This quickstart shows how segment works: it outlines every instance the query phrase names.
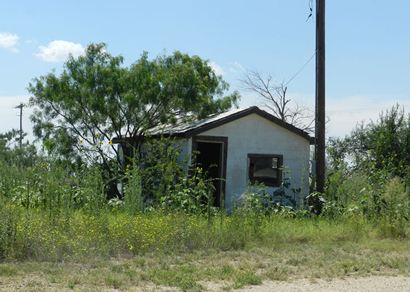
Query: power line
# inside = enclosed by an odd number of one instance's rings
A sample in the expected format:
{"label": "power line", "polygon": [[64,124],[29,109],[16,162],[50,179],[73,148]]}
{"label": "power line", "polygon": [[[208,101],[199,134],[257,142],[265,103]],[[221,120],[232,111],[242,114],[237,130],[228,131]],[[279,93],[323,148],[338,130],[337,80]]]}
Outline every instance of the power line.
{"label": "power line", "polygon": [[[309,58],[300,68],[285,84],[285,86],[288,86],[304,69],[312,60],[315,56],[317,51],[315,49],[315,51]],[[313,13],[313,0],[309,0],[309,14],[306,20],[306,22],[312,17]]]}
{"label": "power line", "polygon": [[308,64],[312,61],[316,54],[316,50],[309,58],[299,69],[285,84],[285,86],[287,86],[302,72]]}
{"label": "power line", "polygon": [[309,19],[313,16],[313,0],[310,0],[309,3],[309,10],[310,12],[306,20],[306,22],[310,20]]}

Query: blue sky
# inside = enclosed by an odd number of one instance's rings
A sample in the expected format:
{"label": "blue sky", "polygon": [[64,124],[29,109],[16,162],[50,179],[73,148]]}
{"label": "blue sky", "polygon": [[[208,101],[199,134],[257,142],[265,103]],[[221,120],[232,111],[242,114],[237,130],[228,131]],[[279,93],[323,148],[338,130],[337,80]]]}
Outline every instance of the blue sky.
{"label": "blue sky", "polygon": [[[231,85],[231,89],[241,90],[242,96],[241,106],[260,105],[262,101],[253,94],[243,90],[239,81],[245,68],[272,75],[277,82],[289,80],[313,54],[315,49],[315,26],[314,17],[306,21],[309,11],[309,0],[197,1],[180,0],[168,1],[126,1],[122,0],[112,1],[64,1],[19,1],[2,1],[0,12],[0,133],[18,125],[17,111],[12,108],[29,97],[26,88],[32,78],[45,74],[54,69],[60,70],[67,52],[80,54],[83,47],[92,42],[106,42],[111,53],[124,55],[126,64],[133,63],[145,50],[153,57],[162,53],[170,53],[176,50],[198,55],[211,61],[214,67]],[[398,102],[410,112],[410,2],[405,0],[387,1],[378,0],[342,1],[327,1],[327,89],[328,136],[339,136],[348,133],[358,121],[377,118],[379,112]],[[289,85],[288,95],[300,104],[314,106],[314,58]],[[26,131],[30,129],[27,110],[24,122]]]}

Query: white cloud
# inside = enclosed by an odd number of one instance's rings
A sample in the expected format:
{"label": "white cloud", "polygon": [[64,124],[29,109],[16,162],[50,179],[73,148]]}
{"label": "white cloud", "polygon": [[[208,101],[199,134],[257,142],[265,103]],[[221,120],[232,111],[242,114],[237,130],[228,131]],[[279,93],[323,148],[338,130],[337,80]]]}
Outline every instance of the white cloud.
{"label": "white cloud", "polygon": [[236,61],[232,63],[229,69],[231,73],[239,75],[242,75],[247,71],[244,66],[239,63],[239,62]]}
{"label": "white cloud", "polygon": [[[376,121],[379,117],[380,113],[384,111],[389,110],[396,104],[398,104],[404,108],[406,112],[410,114],[410,99],[408,98],[391,99],[380,96],[349,96],[337,98],[329,96],[327,96],[326,103],[326,115],[329,120],[326,126],[326,137],[343,137],[351,132],[356,126],[362,122],[367,123],[371,121]],[[314,112],[314,95],[308,95],[289,92],[287,95],[300,105],[305,106]],[[243,92],[243,97],[240,103],[241,107],[246,107],[256,105],[260,107],[264,106],[264,100],[252,93]]]}
{"label": "white cloud", "polygon": [[19,39],[18,35],[12,33],[4,32],[2,33],[0,33],[0,48],[4,48],[9,50],[13,52],[18,52],[18,50],[16,47],[17,44]]}
{"label": "white cloud", "polygon": [[[326,125],[326,137],[342,137],[350,133],[356,126],[362,122],[367,123],[371,121],[376,121],[379,117],[380,113],[384,111],[389,110],[396,104],[403,106],[406,112],[410,114],[410,99],[403,98],[391,99],[384,96],[347,96],[335,98],[331,96],[326,96],[326,115],[328,119],[328,123]],[[314,95],[308,95],[288,93],[288,96],[293,98],[298,104],[305,105],[311,109],[314,113],[314,103],[315,99]]]}
{"label": "white cloud", "polygon": [[364,122],[376,121],[382,111],[388,110],[396,104],[403,106],[406,112],[410,113],[410,101],[406,99],[391,100],[364,96],[350,96],[345,98],[335,99],[328,99],[327,104],[327,115],[330,119],[328,126],[328,136],[343,136],[350,133],[359,123]]}
{"label": "white cloud", "polygon": [[217,75],[221,76],[225,74],[225,73],[222,67],[216,63],[212,61],[210,62],[209,63],[210,67],[212,68],[216,75]]}
{"label": "white cloud", "polygon": [[39,52],[35,55],[46,62],[62,62],[66,60],[70,54],[74,57],[77,57],[84,54],[84,48],[81,44],[60,40],[54,40],[47,44],[47,46],[39,46]]}
{"label": "white cloud", "polygon": [[[347,96],[335,98],[331,96],[326,96],[326,115],[328,119],[328,123],[326,125],[326,137],[342,137],[350,133],[356,126],[362,122],[367,123],[371,121],[376,121],[379,117],[380,113],[384,111],[389,110],[396,104],[403,106],[406,112],[410,114],[410,99],[406,98],[391,99],[385,96]],[[314,112],[314,106],[315,99],[314,95],[301,94],[289,92],[288,95],[290,97],[296,102],[301,105],[305,105]]]}

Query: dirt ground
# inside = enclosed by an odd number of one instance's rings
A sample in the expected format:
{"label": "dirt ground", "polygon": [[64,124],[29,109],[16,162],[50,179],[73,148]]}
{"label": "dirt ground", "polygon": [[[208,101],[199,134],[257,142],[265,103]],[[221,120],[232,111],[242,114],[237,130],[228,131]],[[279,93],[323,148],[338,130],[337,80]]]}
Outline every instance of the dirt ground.
{"label": "dirt ground", "polygon": [[296,292],[302,292],[312,291],[319,292],[324,291],[328,292],[335,291],[354,292],[352,291],[369,292],[397,292],[401,292],[410,291],[410,276],[369,276],[371,277],[352,278],[325,280],[314,280],[314,281],[305,279],[297,280],[290,282],[264,282],[262,285],[249,287],[237,290],[238,291],[259,291],[263,292],[267,291]]}
{"label": "dirt ground", "polygon": [[[306,279],[302,279],[291,281],[266,281],[257,286],[250,286],[234,291],[246,292],[251,291],[272,292],[276,291],[285,292],[305,292],[312,291],[319,292],[324,291],[329,292],[336,291],[351,292],[355,291],[366,292],[397,292],[410,291],[410,276],[368,276],[370,277],[350,278],[325,280],[321,279],[316,280]],[[65,288],[56,286],[51,283],[45,283],[38,279],[31,278],[13,283],[0,283],[0,291],[182,291],[177,288],[163,287],[159,286],[129,287],[125,290],[119,289],[114,289],[106,287],[87,287],[87,285],[83,285],[74,289]],[[223,283],[204,283],[208,291],[225,291]]]}

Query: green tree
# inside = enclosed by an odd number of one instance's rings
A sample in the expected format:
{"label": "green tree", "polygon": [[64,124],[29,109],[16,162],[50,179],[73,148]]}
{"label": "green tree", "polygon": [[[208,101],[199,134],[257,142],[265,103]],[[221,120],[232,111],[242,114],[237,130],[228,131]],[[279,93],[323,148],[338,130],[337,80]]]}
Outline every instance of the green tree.
{"label": "green tree", "polygon": [[86,48],[85,54],[77,58],[70,57],[65,64],[61,74],[53,73],[34,79],[29,86],[29,90],[32,95],[31,104],[35,109],[32,119],[34,126],[34,134],[41,140],[46,151],[54,156],[72,159],[76,157],[86,158],[90,161],[98,161],[108,167],[117,149],[111,142],[114,137],[121,138],[128,137],[139,142],[148,129],[161,124],[176,122],[176,118],[189,119],[200,118],[212,113],[224,111],[235,105],[239,97],[237,92],[225,96],[229,88],[228,84],[214,72],[207,61],[198,57],[176,52],[170,55],[162,55],[150,60],[146,52],[133,64],[127,67],[123,65],[123,57],[109,54],[104,44],[92,44]]}
{"label": "green tree", "polygon": [[368,172],[374,170],[387,172],[391,176],[398,176],[404,178],[410,175],[410,115],[405,113],[404,109],[397,105],[389,110],[381,114],[377,121],[366,124],[362,124],[355,129],[351,134],[342,139],[341,138],[331,139],[328,146],[328,156],[331,168],[337,169],[343,166]]}
{"label": "green tree", "polygon": [[[34,145],[29,143],[28,141],[22,143],[22,148],[19,147],[20,131],[13,129],[13,130],[0,134],[0,163],[3,163],[9,166],[13,165],[26,166],[32,166],[38,157],[37,151]],[[28,134],[23,133],[23,138]]]}

